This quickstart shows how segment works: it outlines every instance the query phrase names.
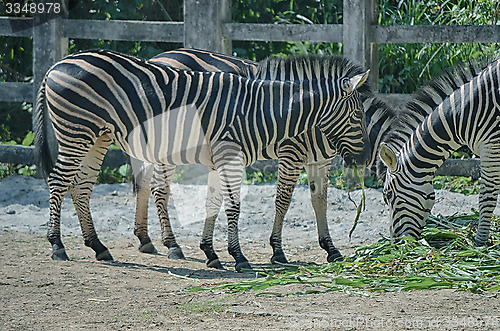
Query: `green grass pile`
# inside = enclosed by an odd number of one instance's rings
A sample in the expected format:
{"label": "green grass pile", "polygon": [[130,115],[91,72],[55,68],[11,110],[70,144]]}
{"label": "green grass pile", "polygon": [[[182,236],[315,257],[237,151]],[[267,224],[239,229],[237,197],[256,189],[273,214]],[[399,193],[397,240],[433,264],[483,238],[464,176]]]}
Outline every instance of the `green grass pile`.
{"label": "green grass pile", "polygon": [[[233,283],[226,283],[205,287],[192,287],[190,291],[214,289],[236,292],[252,290],[260,292],[256,295],[284,295],[317,293],[331,291],[401,291],[443,288],[465,290],[473,292],[491,292],[500,290],[500,221],[496,216],[493,220],[489,246],[485,247],[474,247],[473,240],[477,228],[478,214],[475,212],[469,215],[465,215],[445,217],[440,215],[430,217],[419,241],[409,237],[403,238],[397,243],[393,243],[387,238],[383,238],[373,244],[360,247],[343,261],[321,265],[312,264],[304,265],[290,265],[252,270],[261,277]],[[270,292],[270,288],[276,286],[284,286],[292,284],[306,284],[308,289],[298,292],[288,291]]]}

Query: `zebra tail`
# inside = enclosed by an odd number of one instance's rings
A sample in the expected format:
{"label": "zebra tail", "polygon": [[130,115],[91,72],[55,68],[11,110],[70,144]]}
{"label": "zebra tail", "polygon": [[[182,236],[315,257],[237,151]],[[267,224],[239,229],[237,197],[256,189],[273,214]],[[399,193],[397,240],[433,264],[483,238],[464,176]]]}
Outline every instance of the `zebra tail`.
{"label": "zebra tail", "polygon": [[54,161],[51,155],[47,137],[47,127],[45,121],[46,117],[45,110],[45,95],[46,79],[45,77],[37,93],[33,124],[33,129],[35,133],[34,141],[35,145],[34,160],[38,170],[43,178],[47,178],[54,165]]}

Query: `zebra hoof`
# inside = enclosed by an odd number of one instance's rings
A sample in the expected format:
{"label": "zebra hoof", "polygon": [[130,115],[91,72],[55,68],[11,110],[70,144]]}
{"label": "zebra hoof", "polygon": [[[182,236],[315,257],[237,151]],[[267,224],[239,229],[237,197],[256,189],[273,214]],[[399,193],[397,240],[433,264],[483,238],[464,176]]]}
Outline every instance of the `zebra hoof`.
{"label": "zebra hoof", "polygon": [[241,272],[245,270],[251,270],[253,269],[247,260],[242,262],[236,263],[235,268],[235,269],[237,272]]}
{"label": "zebra hoof", "polygon": [[342,261],[344,258],[341,253],[337,250],[336,250],[332,253],[328,254],[327,260],[329,263],[333,262]]}
{"label": "zebra hoof", "polygon": [[60,248],[58,249],[53,250],[51,257],[53,260],[60,261],[66,261],[70,259],[66,253],[65,248]]}
{"label": "zebra hoof", "polygon": [[106,249],[106,250],[98,254],[96,254],[96,259],[99,261],[112,261],[113,259],[112,255],[110,254],[109,250]]}
{"label": "zebra hoof", "polygon": [[180,259],[184,260],[186,259],[180,247],[172,247],[168,249],[167,258],[172,259],[180,260]]}
{"label": "zebra hoof", "polygon": [[224,268],[221,263],[219,259],[218,258],[216,259],[211,261],[207,260],[206,263],[207,267],[211,268],[220,269],[224,269]]}
{"label": "zebra hoof", "polygon": [[150,242],[143,245],[142,243],[139,247],[139,251],[143,253],[152,254],[157,254],[158,252],[152,243],[153,242]]}
{"label": "zebra hoof", "polygon": [[285,257],[284,253],[277,255],[273,255],[271,259],[271,263],[274,264],[287,264],[288,262],[287,258]]}

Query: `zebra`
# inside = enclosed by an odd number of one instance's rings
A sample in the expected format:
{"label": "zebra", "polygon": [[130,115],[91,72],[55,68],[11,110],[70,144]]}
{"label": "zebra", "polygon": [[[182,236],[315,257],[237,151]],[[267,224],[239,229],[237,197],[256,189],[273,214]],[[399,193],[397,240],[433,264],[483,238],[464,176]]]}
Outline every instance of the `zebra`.
{"label": "zebra", "polygon": [[[265,155],[263,159],[279,158],[278,179],[276,201],[276,216],[270,240],[273,251],[271,262],[287,263],[282,247],[281,235],[284,216],[289,206],[294,187],[301,170],[305,166],[308,174],[312,202],[317,218],[319,243],[327,251],[329,263],[343,257],[334,245],[329,233],[326,215],[326,196],[331,160],[336,154],[336,147],[325,139],[324,135],[318,130],[314,130],[288,140],[275,147],[276,153]],[[227,70],[237,73],[243,68],[255,73],[256,63],[212,52],[188,49],[181,49],[163,53],[149,60],[180,68],[201,71]],[[157,166],[151,186],[162,229],[162,241],[168,248],[168,258],[184,258],[181,248],[177,243],[170,224],[166,206],[168,202],[170,190],[169,184],[176,167]],[[207,215],[203,232],[201,246],[207,257],[206,263],[209,267],[222,268],[213,247],[213,234],[215,221],[221,206],[220,189],[217,191],[218,180],[217,173],[213,172],[209,175],[207,206]],[[135,232],[141,243],[139,249],[143,252],[156,252],[147,233],[147,206],[149,194],[149,184],[152,174],[152,167],[146,167],[147,171],[141,171],[142,176],[136,181],[136,217]],[[374,120],[371,126],[377,133],[382,132],[376,123],[382,119],[392,118],[393,113],[387,112],[388,107],[379,100],[375,102],[372,97],[367,99],[371,112],[369,118]],[[264,79],[281,80],[294,80],[289,71],[266,72]],[[371,159],[376,160],[376,153]],[[363,96],[369,95],[366,91]]]}
{"label": "zebra", "polygon": [[[241,250],[238,238],[239,194],[243,164],[250,163],[257,159],[258,155],[278,142],[300,134],[318,126],[330,140],[339,141],[346,138],[360,143],[354,156],[360,163],[364,162],[369,152],[364,113],[357,88],[365,82],[368,73],[345,58],[295,58],[287,60],[270,60],[264,65],[278,67],[288,65],[302,75],[299,82],[269,81],[220,72],[203,72],[185,71],[149,62],[130,56],[107,50],[93,50],[70,55],[50,68],[37,94],[35,123],[37,152],[35,158],[42,161],[44,171],[48,173],[50,215],[47,237],[52,246],[52,258],[56,260],[68,259],[60,234],[60,215],[62,199],[69,190],[82,227],[85,245],[95,250],[97,260],[113,259],[108,250],[97,237],[88,204],[95,174],[100,167],[107,147],[113,142],[128,155],[143,162],[174,165],[198,163],[207,165],[218,172],[228,221],[228,251],[234,258],[236,271],[251,267]],[[46,102],[58,145],[58,158],[52,165],[44,133],[45,121],[42,111]]]}
{"label": "zebra", "polygon": [[[500,93],[499,89],[500,59],[481,67],[475,62],[448,72],[429,86],[422,89],[416,98],[408,106],[408,112],[403,113],[399,123],[381,146],[379,152],[381,160],[388,166],[384,188],[384,199],[390,210],[390,232],[392,238],[406,236],[419,237],[434,204],[435,196],[432,181],[435,170],[458,148],[466,146],[474,153],[481,156],[481,182],[479,202],[479,222],[475,242],[475,246],[482,246],[488,243],[490,222],[500,188],[500,171],[497,165],[500,160]],[[421,118],[424,113],[429,114]]]}

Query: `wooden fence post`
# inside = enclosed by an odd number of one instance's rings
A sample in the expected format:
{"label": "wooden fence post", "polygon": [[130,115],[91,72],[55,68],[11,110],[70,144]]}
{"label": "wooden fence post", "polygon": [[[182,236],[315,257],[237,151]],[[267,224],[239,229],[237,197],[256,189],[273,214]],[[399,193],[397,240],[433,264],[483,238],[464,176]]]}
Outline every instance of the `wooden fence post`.
{"label": "wooden fence post", "polygon": [[[36,98],[38,90],[47,71],[54,63],[63,57],[68,54],[68,39],[62,37],[61,18],[67,17],[66,4],[66,0],[62,0],[60,8],[61,12],[57,12],[36,14],[33,19],[33,93],[33,105],[35,105]],[[47,133],[46,138],[49,143],[51,154],[54,160],[57,155],[57,144],[47,112],[44,113]],[[33,111],[33,120],[36,116],[34,106]],[[33,124],[33,128],[37,127]],[[37,149],[39,146],[35,146]]]}
{"label": "wooden fence post", "polygon": [[231,22],[231,0],[184,0],[184,47],[194,48],[223,53],[231,54],[232,50],[232,45],[231,40],[224,38],[222,32],[222,24]]}
{"label": "wooden fence post", "polygon": [[372,24],[377,24],[378,12],[378,1],[372,0],[343,0],[343,55],[357,62],[364,67],[371,69],[370,74],[370,83],[373,91],[378,91],[378,45],[371,42],[371,28]]}

